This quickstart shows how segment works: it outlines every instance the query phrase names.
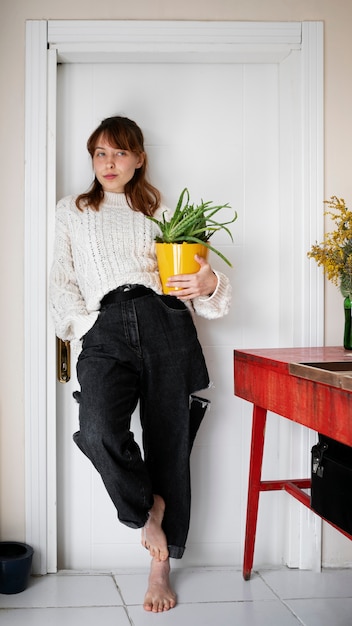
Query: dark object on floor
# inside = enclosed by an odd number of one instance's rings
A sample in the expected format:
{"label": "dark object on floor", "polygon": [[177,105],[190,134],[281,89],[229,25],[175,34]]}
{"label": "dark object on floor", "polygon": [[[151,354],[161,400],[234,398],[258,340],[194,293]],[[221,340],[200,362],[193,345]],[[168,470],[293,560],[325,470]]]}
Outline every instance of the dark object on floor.
{"label": "dark object on floor", "polygon": [[31,571],[32,560],[34,549],[27,544],[18,542],[0,542],[0,593],[5,594],[14,594],[19,593],[25,590],[28,584],[29,578]]}
{"label": "dark object on floor", "polygon": [[323,435],[319,434],[319,441],[312,449],[311,503],[312,509],[325,519],[352,535],[352,448]]}

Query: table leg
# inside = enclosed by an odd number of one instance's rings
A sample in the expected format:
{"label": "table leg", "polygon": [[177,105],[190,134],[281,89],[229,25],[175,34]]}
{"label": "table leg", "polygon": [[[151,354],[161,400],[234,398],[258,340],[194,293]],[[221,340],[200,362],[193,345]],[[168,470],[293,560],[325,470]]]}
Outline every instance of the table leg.
{"label": "table leg", "polygon": [[259,499],[264,442],[266,418],[267,410],[254,405],[253,410],[252,435],[251,442],[250,462],[248,488],[248,494],[245,541],[243,568],[243,576],[246,581],[250,579],[253,562],[255,542],[257,519]]}

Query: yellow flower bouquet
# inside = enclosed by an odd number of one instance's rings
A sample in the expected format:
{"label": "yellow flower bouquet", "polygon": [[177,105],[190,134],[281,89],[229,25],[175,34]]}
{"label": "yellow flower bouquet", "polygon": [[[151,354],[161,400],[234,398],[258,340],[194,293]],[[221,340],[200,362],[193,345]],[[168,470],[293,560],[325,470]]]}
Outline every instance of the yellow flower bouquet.
{"label": "yellow flower bouquet", "polygon": [[329,208],[324,215],[329,215],[336,226],[335,230],[326,234],[322,243],[313,245],[307,256],[314,259],[318,265],[322,267],[327,279],[340,288],[341,292],[344,297],[345,320],[344,337],[344,345],[345,349],[352,350],[352,212],[347,207],[344,199],[336,196],[332,196],[329,201],[325,201]]}
{"label": "yellow flower bouquet", "polygon": [[326,203],[330,209],[324,213],[330,216],[336,225],[336,229],[326,234],[322,243],[313,245],[311,249],[308,253],[308,257],[314,259],[318,265],[323,267],[324,273],[328,279],[341,289],[344,296],[352,296],[352,212],[346,206],[344,199],[333,196]]}

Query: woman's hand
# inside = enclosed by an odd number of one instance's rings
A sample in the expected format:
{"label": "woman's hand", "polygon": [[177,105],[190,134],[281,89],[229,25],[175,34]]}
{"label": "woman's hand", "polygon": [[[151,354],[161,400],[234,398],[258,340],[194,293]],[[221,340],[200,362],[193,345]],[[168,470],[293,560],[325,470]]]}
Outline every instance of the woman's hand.
{"label": "woman's hand", "polygon": [[211,267],[207,261],[202,257],[195,255],[195,260],[199,263],[200,267],[199,272],[192,274],[182,274],[170,277],[166,286],[172,289],[178,288],[183,290],[172,291],[169,295],[174,295],[179,299],[184,301],[193,299],[200,296],[210,296],[216,289],[218,280]]}

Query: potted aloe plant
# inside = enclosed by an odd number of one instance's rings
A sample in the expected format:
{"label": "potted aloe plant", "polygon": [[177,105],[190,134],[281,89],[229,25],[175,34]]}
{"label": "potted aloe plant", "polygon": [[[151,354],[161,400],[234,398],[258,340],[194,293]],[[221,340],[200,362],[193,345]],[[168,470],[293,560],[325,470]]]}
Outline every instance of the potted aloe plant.
{"label": "potted aloe plant", "polygon": [[214,233],[224,229],[233,241],[233,238],[228,226],[238,218],[236,212],[231,220],[223,222],[214,220],[214,216],[223,208],[231,208],[229,204],[219,205],[213,205],[211,201],[201,203],[197,205],[190,203],[190,197],[188,189],[184,188],[179,198],[175,211],[168,220],[164,213],[160,221],[154,217],[148,217],[160,228],[160,234],[155,237],[158,265],[164,293],[171,291],[166,286],[168,276],[187,273],[196,273],[199,269],[199,265],[194,258],[196,254],[207,259],[209,249],[215,253],[231,267],[230,261],[218,250],[209,244],[209,240]]}

